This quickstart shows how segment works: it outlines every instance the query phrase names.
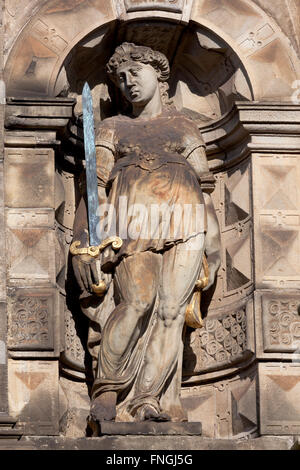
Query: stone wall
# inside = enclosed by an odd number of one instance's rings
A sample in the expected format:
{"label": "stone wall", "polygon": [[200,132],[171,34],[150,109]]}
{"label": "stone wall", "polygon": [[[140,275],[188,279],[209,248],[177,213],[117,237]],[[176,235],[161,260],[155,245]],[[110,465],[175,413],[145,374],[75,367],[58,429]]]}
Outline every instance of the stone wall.
{"label": "stone wall", "polygon": [[298,0],[253,0],[259,6],[272,18],[276,21],[286,36],[290,39],[293,46],[297,52],[298,56],[300,56],[300,6]]}
{"label": "stone wall", "polygon": [[[61,434],[70,437],[84,437],[89,404],[90,364],[86,348],[87,324],[68,293],[73,282],[68,255],[75,209],[78,202],[78,175],[82,165],[81,90],[85,80],[90,82],[97,121],[116,112],[119,97],[113,94],[102,69],[114,46],[124,40],[141,42],[161,50],[171,61],[170,91],[176,106],[195,119],[206,143],[210,167],[217,179],[213,196],[222,235],[222,263],[215,290],[203,299],[204,329],[187,332],[185,345],[182,396],[190,421],[202,421],[204,437],[218,439],[252,437],[259,435],[298,435],[300,430],[300,418],[299,248],[299,190],[300,106],[296,84],[300,77],[300,7],[296,0],[193,0],[169,2],[116,0],[25,0],[4,0],[4,35],[1,27],[0,87],[0,129],[6,152],[0,151],[0,227],[1,231],[0,295],[0,433],[48,436]],[[8,97],[5,107],[1,85],[4,73]],[[5,111],[5,133],[3,137],[4,107]]]}

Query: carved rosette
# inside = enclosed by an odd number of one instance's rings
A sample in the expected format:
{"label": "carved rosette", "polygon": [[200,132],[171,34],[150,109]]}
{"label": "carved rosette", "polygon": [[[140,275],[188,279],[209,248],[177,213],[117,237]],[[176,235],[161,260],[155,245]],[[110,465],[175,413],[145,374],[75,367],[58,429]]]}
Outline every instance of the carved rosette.
{"label": "carved rosette", "polygon": [[191,375],[209,372],[217,370],[221,368],[227,368],[235,364],[238,364],[247,360],[251,357],[253,348],[249,340],[251,325],[251,314],[246,304],[232,313],[222,314],[204,320],[204,327],[193,331],[185,337],[184,366],[184,375]]}
{"label": "carved rosette", "polygon": [[276,300],[268,302],[268,306],[269,322],[268,333],[270,346],[275,347],[279,345],[296,347],[296,343],[300,344],[300,326],[299,315],[298,315],[296,302],[292,301],[285,301]]}
{"label": "carved rosette", "polygon": [[275,352],[292,353],[300,348],[300,317],[298,311],[300,303],[300,299],[299,294],[291,295],[276,295],[268,293],[262,296],[262,308],[263,338],[264,352]]}

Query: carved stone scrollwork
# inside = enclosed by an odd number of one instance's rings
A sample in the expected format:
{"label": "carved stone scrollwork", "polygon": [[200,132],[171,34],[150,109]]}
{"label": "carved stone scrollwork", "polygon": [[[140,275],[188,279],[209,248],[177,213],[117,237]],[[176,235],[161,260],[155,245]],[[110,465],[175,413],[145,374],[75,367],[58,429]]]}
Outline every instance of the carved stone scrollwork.
{"label": "carved stone scrollwork", "polygon": [[61,360],[60,367],[63,372],[69,376],[79,379],[85,380],[86,376],[85,371],[85,355],[86,353],[78,334],[72,312],[70,312],[65,306],[64,317],[64,350],[61,356]]}
{"label": "carved stone scrollwork", "polygon": [[18,290],[10,289],[8,309],[9,314],[8,319],[8,346],[10,350],[15,351],[53,350],[54,344],[52,318],[54,306],[53,299],[50,292],[42,292],[38,295],[30,290],[23,292],[23,289]]}
{"label": "carved stone scrollwork", "polygon": [[192,331],[186,338],[185,342],[184,365],[184,376],[210,372],[223,368],[227,368],[247,360],[253,355],[251,341],[249,341],[251,325],[251,310],[247,308],[247,305],[243,305],[232,312],[225,313],[220,313],[204,320],[204,327],[200,329]]}
{"label": "carved stone scrollwork", "polygon": [[65,337],[66,345],[65,343],[66,350],[74,359],[74,364],[79,368],[81,368],[84,361],[84,350],[80,341],[76,333],[75,324],[74,320],[68,311],[65,311]]}
{"label": "carved stone scrollwork", "polygon": [[264,342],[264,352],[274,352],[278,351],[285,352],[293,352],[300,347],[300,319],[298,311],[300,300],[299,295],[292,296],[281,295],[283,296],[276,296],[269,294],[265,294],[262,299],[263,322]]}
{"label": "carved stone scrollwork", "polygon": [[30,297],[20,298],[15,310],[11,317],[11,322],[10,333],[12,338],[14,338],[14,342],[19,344],[21,347],[25,345],[27,346],[37,344],[40,346],[47,346],[49,343],[49,337],[48,330],[49,324],[47,316],[47,309],[48,307],[46,298],[35,299]]}

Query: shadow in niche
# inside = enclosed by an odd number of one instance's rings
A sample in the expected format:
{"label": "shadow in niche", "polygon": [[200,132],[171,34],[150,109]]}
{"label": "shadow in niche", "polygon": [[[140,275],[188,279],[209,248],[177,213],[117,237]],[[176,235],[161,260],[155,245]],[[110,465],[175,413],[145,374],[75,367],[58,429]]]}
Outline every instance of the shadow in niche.
{"label": "shadow in niche", "polygon": [[217,283],[216,284],[216,280],[213,285],[206,291],[202,293],[201,298],[201,311],[202,317],[203,319],[207,317],[208,313],[209,306],[211,302],[215,292]]}
{"label": "shadow in niche", "polygon": [[[69,254],[68,261],[68,274],[66,282],[66,303],[67,307],[72,314],[72,317],[74,321],[76,334],[80,341],[84,352],[84,361],[83,363],[85,379],[85,383],[87,387],[87,393],[90,400],[94,380],[93,371],[93,362],[95,359],[95,353],[92,357],[94,347],[99,345],[101,334],[99,325],[86,317],[81,309],[80,298],[81,292],[76,281],[72,265],[72,255]],[[83,307],[92,306],[98,306],[101,301],[93,296],[89,296],[86,300],[86,306],[83,299],[81,303],[83,302]],[[86,437],[93,437],[93,432],[88,423],[89,412],[87,410],[86,417],[86,424],[84,430]],[[64,359],[65,364],[74,370],[74,364],[69,363]],[[82,382],[82,378],[76,378],[76,376],[72,375],[72,381],[78,381]],[[68,378],[68,374],[64,374],[64,370],[62,373]],[[81,367],[81,373],[83,372]],[[92,335],[90,334],[92,330]]]}
{"label": "shadow in niche", "polygon": [[[58,274],[56,281],[61,291],[65,291],[64,306],[72,316],[76,336],[80,342],[84,352],[84,366],[85,380],[88,386],[91,380],[91,371],[92,373],[91,362],[87,349],[87,340],[89,321],[83,314],[80,309],[79,300],[80,291],[74,275],[72,264],[72,258],[69,252],[63,269]],[[56,171],[60,174],[63,172],[74,176],[76,182],[83,170],[82,161],[80,157],[68,157],[67,149],[63,147],[60,154],[58,150],[56,158]],[[66,200],[56,209],[55,216],[58,225],[56,231],[60,244],[63,248],[66,242],[66,237],[64,216]],[[76,372],[83,374],[83,367],[69,356],[63,351],[60,358],[60,363],[65,365],[69,369],[74,371],[74,375],[72,375],[72,379],[77,380],[83,380],[76,376]],[[77,208],[81,196],[78,185],[75,184],[75,204]],[[69,373],[61,367],[61,374],[67,377]],[[64,256],[64,247],[60,256]],[[77,349],[75,343],[73,348]]]}
{"label": "shadow in niche", "polygon": [[242,62],[236,54],[223,39],[201,26],[191,23],[187,26],[177,25],[175,23],[152,19],[147,21],[134,21],[122,24],[112,23],[108,26],[99,28],[91,33],[76,44],[66,59],[57,82],[57,94],[61,93],[78,98],[78,105],[75,110],[80,112],[82,90],[85,80],[89,83],[93,96],[95,111],[100,104],[100,110],[95,113],[95,127],[104,119],[124,111],[123,103],[119,93],[106,75],[105,66],[117,46],[125,41],[151,47],[164,53],[170,61],[171,75],[169,82],[170,88],[170,97],[174,99],[175,104],[178,109],[190,113],[192,118],[201,123],[219,118],[231,109],[235,101],[248,101],[253,98],[250,80]]}
{"label": "shadow in niche", "polygon": [[99,104],[100,111],[100,115],[101,121],[107,118],[114,116],[115,114],[113,110],[112,104],[111,100],[107,99],[100,98],[100,106]]}
{"label": "shadow in niche", "polygon": [[75,114],[80,117],[81,111],[81,99],[82,91],[85,81],[89,84],[92,93],[94,105],[94,110],[99,109],[100,112],[95,112],[94,115],[96,127],[104,119],[117,114],[117,98],[114,93],[112,84],[106,74],[105,66],[113,52],[116,44],[116,29],[114,24],[101,27],[89,34],[78,43],[74,47],[65,60],[57,82],[58,83],[56,91],[58,95],[63,94],[77,99],[77,104],[75,108]]}
{"label": "shadow in niche", "polygon": [[73,317],[76,334],[80,341],[85,353],[84,358],[84,365],[86,381],[88,387],[89,393],[92,383],[93,379],[92,368],[92,359],[87,349],[87,342],[89,325],[89,321],[87,317],[81,311],[79,298],[80,296],[80,290],[77,283],[73,270],[72,263],[72,258],[69,253],[68,260],[68,273],[65,286],[66,292],[66,305],[68,309],[72,314],[72,318]]}
{"label": "shadow in niche", "polygon": [[170,83],[170,94],[182,109],[191,109],[195,114],[195,119],[200,122],[217,119],[230,110],[236,101],[250,101],[253,97],[252,87],[248,75],[242,62],[236,54],[224,40],[203,27],[191,24],[182,33],[172,65],[172,73]]}
{"label": "shadow in niche", "polygon": [[195,369],[197,362],[197,357],[194,352],[191,346],[191,340],[192,342],[191,336],[194,330],[194,329],[187,326],[186,326],[184,334],[183,342],[184,342],[183,358],[182,369],[182,376],[190,375],[190,371]]}

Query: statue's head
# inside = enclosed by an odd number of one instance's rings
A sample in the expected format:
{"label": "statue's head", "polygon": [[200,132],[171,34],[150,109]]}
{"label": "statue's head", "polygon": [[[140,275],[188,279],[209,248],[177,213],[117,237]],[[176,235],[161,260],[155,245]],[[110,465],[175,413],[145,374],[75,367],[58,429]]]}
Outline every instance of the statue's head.
{"label": "statue's head", "polygon": [[168,98],[167,92],[168,88],[167,82],[170,70],[168,60],[163,54],[148,47],[142,46],[138,46],[132,43],[125,43],[117,47],[114,53],[107,64],[107,73],[111,79],[121,91],[124,96],[130,103],[148,101],[153,95],[158,87],[159,88],[163,102],[166,102]]}

